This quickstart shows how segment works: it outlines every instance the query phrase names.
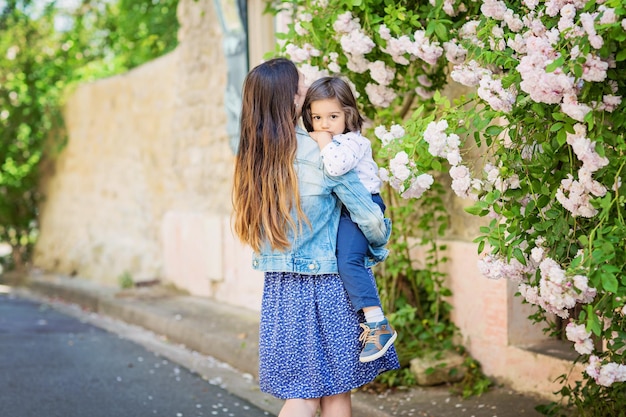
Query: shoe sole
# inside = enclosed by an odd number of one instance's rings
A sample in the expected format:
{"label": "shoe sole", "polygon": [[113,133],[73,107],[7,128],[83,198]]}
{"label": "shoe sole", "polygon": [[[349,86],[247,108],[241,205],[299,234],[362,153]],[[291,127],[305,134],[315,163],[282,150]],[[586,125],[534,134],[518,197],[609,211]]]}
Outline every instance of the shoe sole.
{"label": "shoe sole", "polygon": [[387,342],[381,349],[380,351],[373,355],[368,356],[364,358],[359,357],[359,361],[363,363],[365,363],[373,361],[383,356],[391,346],[396,339],[397,337],[397,332],[394,332],[394,333]]}

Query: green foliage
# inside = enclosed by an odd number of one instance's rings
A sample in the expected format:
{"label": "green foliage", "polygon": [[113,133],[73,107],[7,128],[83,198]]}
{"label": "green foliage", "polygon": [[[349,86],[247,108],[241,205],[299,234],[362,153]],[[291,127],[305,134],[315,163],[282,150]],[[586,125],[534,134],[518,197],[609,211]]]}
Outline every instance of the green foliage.
{"label": "green foliage", "polygon": [[123,272],[118,278],[118,284],[121,289],[129,289],[134,287],[135,285],[134,281],[131,274],[127,271]]}
{"label": "green foliage", "polygon": [[467,358],[464,364],[466,371],[465,377],[462,384],[460,384],[462,391],[461,393],[464,398],[475,396],[479,396],[489,391],[489,388],[493,385],[493,381],[489,378],[485,376],[480,367],[480,364],[475,360],[471,358]]}
{"label": "green foliage", "polygon": [[105,2],[85,0],[75,9],[60,9],[55,1],[43,2],[26,1],[4,1],[0,7],[0,241],[10,244],[13,250],[6,266],[20,268],[28,262],[38,231],[37,206],[42,197],[38,190],[42,161],[47,157],[53,157],[64,144],[63,124],[61,113],[64,98],[74,84],[120,73],[143,63],[172,49],[177,43],[176,0],[152,1],[152,0]]}
{"label": "green foliage", "polygon": [[60,94],[58,84],[65,75],[55,62],[60,58],[54,33],[52,16],[49,9],[36,21],[31,19],[14,3],[8,3],[0,15],[0,27],[2,31],[0,38],[0,112],[0,240],[10,244],[13,250],[8,266],[19,265],[29,256],[31,246],[36,237],[37,204],[40,197],[37,191],[38,169],[44,145],[51,128],[58,120],[58,112],[54,108]]}
{"label": "green foliage", "polygon": [[617,416],[622,415],[626,405],[626,386],[623,384],[618,384],[610,389],[598,385],[590,381],[576,381],[573,386],[566,385],[566,377],[561,377],[564,384],[563,388],[558,392],[564,399],[569,399],[565,402],[552,402],[548,404],[538,406],[536,410],[544,415],[552,417],[584,417]]}
{"label": "green foliage", "polygon": [[176,12],[178,0],[143,1],[131,0],[118,0],[117,2],[105,3],[105,10],[101,14],[98,26],[104,35],[100,41],[106,48],[104,59],[112,59],[116,65],[115,72],[128,70],[147,62],[172,50],[177,44],[177,38],[179,25],[177,19]]}
{"label": "green foliage", "polygon": [[404,367],[399,370],[392,372],[386,372],[382,374],[377,378],[377,382],[381,384],[384,388],[395,387],[405,387],[412,386],[416,385],[416,380],[415,376],[408,367]]}

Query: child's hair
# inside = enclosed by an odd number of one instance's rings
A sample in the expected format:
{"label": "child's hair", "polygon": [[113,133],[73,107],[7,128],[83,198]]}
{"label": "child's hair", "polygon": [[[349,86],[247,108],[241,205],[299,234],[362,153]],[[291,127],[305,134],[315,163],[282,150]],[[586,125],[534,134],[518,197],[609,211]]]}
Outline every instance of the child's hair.
{"label": "child's hair", "polygon": [[346,125],[346,129],[343,133],[347,133],[351,131],[360,131],[363,124],[364,120],[358,110],[356,100],[351,88],[347,82],[340,78],[334,76],[320,78],[312,83],[308,90],[303,104],[302,117],[305,128],[309,131],[313,131],[312,117],[311,112],[311,103],[315,101],[330,99],[337,99],[345,113]]}

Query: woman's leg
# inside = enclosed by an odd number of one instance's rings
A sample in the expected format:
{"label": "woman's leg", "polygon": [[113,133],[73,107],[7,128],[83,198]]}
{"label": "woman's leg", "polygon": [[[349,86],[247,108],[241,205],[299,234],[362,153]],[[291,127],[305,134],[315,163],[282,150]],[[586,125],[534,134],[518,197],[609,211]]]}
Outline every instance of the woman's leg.
{"label": "woman's leg", "polygon": [[320,417],[352,417],[351,396],[351,392],[344,393],[321,398],[321,412]]}
{"label": "woman's leg", "polygon": [[[320,406],[320,399],[287,399],[284,404],[278,416],[279,417],[314,417],[317,411]],[[345,415],[348,417],[350,415]]]}

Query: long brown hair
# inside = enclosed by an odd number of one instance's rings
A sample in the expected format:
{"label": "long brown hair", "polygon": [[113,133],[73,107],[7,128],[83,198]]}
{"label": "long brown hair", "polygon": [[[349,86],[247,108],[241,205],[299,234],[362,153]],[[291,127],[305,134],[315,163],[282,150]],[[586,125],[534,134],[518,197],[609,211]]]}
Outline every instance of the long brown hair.
{"label": "long brown hair", "polygon": [[[299,86],[299,73],[293,62],[284,58],[275,58],[259,65],[250,71],[244,81],[242,103],[240,140],[235,162],[234,182],[233,186],[234,230],[238,237],[258,252],[265,241],[275,250],[284,250],[292,246],[288,236],[289,229],[296,233],[301,224],[300,220],[306,218],[300,206],[298,183],[294,164],[297,145],[295,128],[298,116],[294,100]],[[291,211],[295,204],[297,219],[292,218]]]}
{"label": "long brown hair", "polygon": [[357,103],[351,88],[346,81],[336,76],[330,76],[321,78],[313,82],[308,90],[303,104],[302,113],[303,124],[308,131],[313,131],[313,127],[311,109],[311,103],[315,101],[330,99],[337,99],[341,106],[345,114],[346,126],[344,133],[351,131],[360,131],[363,124],[364,120],[358,110]]}

